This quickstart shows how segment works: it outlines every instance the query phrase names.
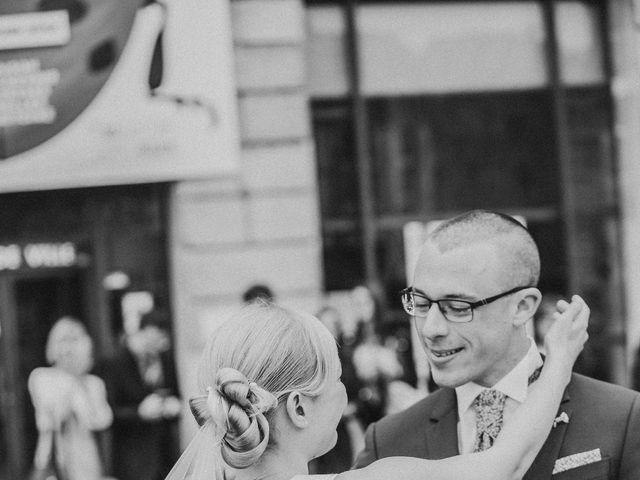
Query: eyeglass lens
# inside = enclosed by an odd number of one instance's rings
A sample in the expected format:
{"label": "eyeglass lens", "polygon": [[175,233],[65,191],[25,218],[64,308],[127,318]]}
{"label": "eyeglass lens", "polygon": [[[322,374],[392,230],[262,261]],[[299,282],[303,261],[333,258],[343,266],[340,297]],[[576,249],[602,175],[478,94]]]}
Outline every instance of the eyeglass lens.
{"label": "eyeglass lens", "polygon": [[436,303],[441,312],[449,321],[456,322],[467,322],[471,320],[473,315],[473,311],[469,303],[461,300],[451,300],[445,299],[434,302],[415,294],[412,292],[404,292],[402,296],[402,301],[405,311],[412,316],[421,317],[426,317],[432,305]]}

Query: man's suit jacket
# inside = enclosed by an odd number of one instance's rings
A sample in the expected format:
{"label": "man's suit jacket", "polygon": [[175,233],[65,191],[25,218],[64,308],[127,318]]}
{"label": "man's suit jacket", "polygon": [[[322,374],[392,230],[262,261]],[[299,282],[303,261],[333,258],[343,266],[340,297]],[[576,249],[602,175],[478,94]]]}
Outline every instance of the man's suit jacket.
{"label": "man's suit jacket", "polygon": [[[640,393],[573,373],[572,379],[566,390],[558,412],[565,412],[569,418],[568,423],[559,423],[555,426],[523,480],[598,480],[602,479],[631,480],[640,480]],[[444,388],[433,393],[406,410],[386,417],[366,428],[365,449],[359,454],[354,468],[361,468],[380,458],[392,456],[408,456],[429,459],[438,459],[459,455],[457,429],[458,416],[455,390]],[[602,461],[581,466],[552,475],[555,461],[566,456],[598,449],[602,452]]]}

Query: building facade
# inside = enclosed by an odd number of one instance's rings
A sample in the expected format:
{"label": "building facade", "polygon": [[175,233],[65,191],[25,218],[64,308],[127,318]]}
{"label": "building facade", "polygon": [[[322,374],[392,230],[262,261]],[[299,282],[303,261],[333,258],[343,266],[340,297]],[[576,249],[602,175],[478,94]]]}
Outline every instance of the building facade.
{"label": "building facade", "polygon": [[[132,115],[137,96],[95,98],[118,109],[113,125],[104,125],[98,115],[83,114],[36,146],[18,143],[8,119],[3,119],[0,171],[0,338],[1,358],[0,479],[16,478],[28,468],[35,440],[32,412],[25,387],[29,370],[42,362],[47,329],[59,315],[71,313],[86,321],[100,355],[112,352],[127,321],[121,300],[148,298],[172,313],[175,353],[184,396],[196,392],[196,365],[205,340],[229,312],[240,305],[242,292],[255,282],[269,285],[282,303],[316,312],[327,293],[366,284],[379,294],[386,323],[409,328],[395,294],[406,285],[410,268],[407,225],[427,224],[473,208],[489,208],[523,217],[540,246],[543,266],[540,288],[544,293],[583,294],[592,308],[591,340],[597,359],[582,366],[593,376],[626,385],[640,337],[640,300],[633,293],[640,283],[640,194],[634,184],[640,179],[640,117],[639,48],[640,3],[633,1],[451,1],[363,2],[280,0],[189,0],[184,11],[168,1],[167,18],[180,18],[185,24],[168,23],[163,31],[166,60],[161,81],[145,70],[153,96],[171,104]],[[195,58],[184,58],[194,43],[180,45],[177,24],[203,33]],[[218,37],[207,37],[207,26],[187,20],[205,12],[225,20],[215,24]],[[162,16],[138,3],[149,29],[160,27]],[[52,145],[71,130],[77,140],[69,146]],[[119,61],[137,65],[135,53],[122,53]],[[182,431],[186,440],[195,427],[186,416]],[[82,137],[102,146],[100,150],[84,149]],[[105,78],[120,78],[114,61]],[[213,54],[208,50],[213,42],[227,50]],[[5,77],[14,60],[2,58]],[[48,77],[43,59],[37,81]],[[95,64],[109,57],[103,45]],[[158,50],[155,40],[147,46],[148,55]],[[72,21],[71,37],[80,33]],[[132,148],[130,138],[143,139]]]}

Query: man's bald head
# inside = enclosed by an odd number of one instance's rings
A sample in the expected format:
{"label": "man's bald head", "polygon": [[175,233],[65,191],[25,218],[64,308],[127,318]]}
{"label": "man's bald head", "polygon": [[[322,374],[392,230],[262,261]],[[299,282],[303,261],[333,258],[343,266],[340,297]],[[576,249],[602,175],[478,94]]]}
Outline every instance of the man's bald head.
{"label": "man's bald head", "polygon": [[538,249],[528,230],[516,220],[509,216],[500,213],[481,210],[474,210],[445,221],[439,225],[429,236],[427,241],[437,246],[439,252],[445,252],[459,248],[483,243],[492,245],[496,250],[498,258],[502,259],[505,284],[505,288],[520,286],[533,286],[537,285],[540,273],[540,259]]}

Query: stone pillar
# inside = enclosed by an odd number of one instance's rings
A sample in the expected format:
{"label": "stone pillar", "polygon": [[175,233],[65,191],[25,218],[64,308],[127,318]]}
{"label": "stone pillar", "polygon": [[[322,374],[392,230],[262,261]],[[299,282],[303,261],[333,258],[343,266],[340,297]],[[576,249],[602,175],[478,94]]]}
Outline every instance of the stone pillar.
{"label": "stone pillar", "polygon": [[[304,4],[299,0],[235,0],[230,3],[241,141],[240,169],[235,176],[223,179],[181,183],[175,186],[172,197],[172,230],[170,242],[178,365],[184,397],[196,394],[196,368],[201,350],[212,331],[232,310],[241,306],[241,293],[253,283],[264,283],[272,288],[279,302],[312,312],[318,307],[322,289],[320,219],[316,177],[315,155],[311,133],[310,111],[305,86],[305,23]],[[185,412],[183,444],[193,435],[194,423]]]}

